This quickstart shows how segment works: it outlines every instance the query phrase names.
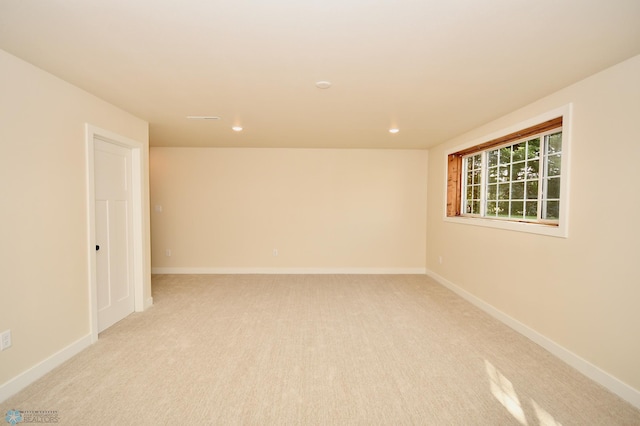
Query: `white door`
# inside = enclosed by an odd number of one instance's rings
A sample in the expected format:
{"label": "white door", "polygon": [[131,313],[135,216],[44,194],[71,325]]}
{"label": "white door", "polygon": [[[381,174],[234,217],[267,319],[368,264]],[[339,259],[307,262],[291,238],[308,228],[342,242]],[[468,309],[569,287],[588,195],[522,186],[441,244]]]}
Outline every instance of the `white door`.
{"label": "white door", "polygon": [[132,195],[131,184],[132,166],[130,149],[109,143],[98,139],[94,139],[95,207],[96,247],[96,273],[98,320],[98,333],[129,315],[134,309],[132,215]]}

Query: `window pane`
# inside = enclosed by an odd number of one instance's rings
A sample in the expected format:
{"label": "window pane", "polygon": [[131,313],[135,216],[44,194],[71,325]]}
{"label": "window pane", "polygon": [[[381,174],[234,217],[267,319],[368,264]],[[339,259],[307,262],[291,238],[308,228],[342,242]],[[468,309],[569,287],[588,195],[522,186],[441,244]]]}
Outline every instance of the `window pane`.
{"label": "window pane", "polygon": [[512,146],[513,153],[512,154],[512,160],[513,162],[520,161],[524,160],[526,156],[526,143],[519,143]]}
{"label": "window pane", "polygon": [[521,201],[515,201],[511,202],[511,216],[514,217],[523,217],[524,215],[524,203]]}
{"label": "window pane", "polygon": [[482,169],[482,153],[480,153],[464,158],[464,163],[465,183],[463,191],[465,197],[463,201],[465,203],[462,207],[465,213],[477,213],[479,206],[474,205],[479,202],[481,187],[480,185]]}
{"label": "window pane", "polygon": [[495,202],[487,202],[487,208],[486,215],[489,216],[493,216],[497,215],[497,203]]}
{"label": "window pane", "polygon": [[539,137],[531,140],[530,139],[527,143],[527,159],[533,159],[539,157],[540,149],[540,141]]}
{"label": "window pane", "polygon": [[561,152],[562,148],[562,132],[559,132],[548,136],[548,151],[546,151],[550,154]]}
{"label": "window pane", "polygon": [[532,199],[537,200],[538,194],[538,181],[528,181],[526,184],[526,198],[528,199]]}
{"label": "window pane", "polygon": [[474,186],[473,187],[473,199],[475,200],[479,200],[480,198],[480,190],[482,188],[478,185]]}
{"label": "window pane", "polygon": [[513,184],[512,182],[511,193],[511,199],[514,199],[519,200],[524,199],[524,182],[514,182]]}
{"label": "window pane", "polygon": [[497,196],[497,185],[493,184],[487,186],[487,200],[495,200]]}
{"label": "window pane", "polygon": [[509,179],[511,166],[500,166],[499,169],[499,179],[498,177],[499,182],[507,182]]}
{"label": "window pane", "polygon": [[473,183],[476,184],[480,184],[481,175],[481,171],[479,170],[477,170],[473,172]]}
{"label": "window pane", "polygon": [[498,150],[488,151],[488,165],[489,167],[496,166],[498,163]]}
{"label": "window pane", "polygon": [[498,199],[503,200],[508,200],[509,198],[510,186],[507,182],[507,184],[499,184],[498,187]]}
{"label": "window pane", "polygon": [[526,202],[526,218],[529,219],[537,219],[537,212],[538,202],[536,201],[530,201]]}
{"label": "window pane", "polygon": [[546,198],[549,199],[559,199],[560,197],[560,178],[549,178],[547,181],[547,191]]}
{"label": "window pane", "polygon": [[560,154],[556,154],[558,155],[550,155],[548,158],[548,165],[547,176],[559,176],[561,171],[561,158]]}
{"label": "window pane", "polygon": [[529,179],[533,180],[538,179],[539,173],[539,160],[533,160],[527,162],[527,179]]}
{"label": "window pane", "polygon": [[507,201],[500,201],[502,202],[498,202],[498,206],[497,211],[498,216],[508,216],[509,212],[509,202]]}
{"label": "window pane", "polygon": [[546,204],[546,214],[545,219],[559,219],[559,201],[547,201]]}
{"label": "window pane", "polygon": [[524,162],[520,162],[520,163],[513,164],[512,168],[512,172],[511,179],[512,181],[525,179],[526,175],[526,166]]}
{"label": "window pane", "polygon": [[492,167],[488,169],[488,183],[496,183],[497,181],[498,171],[497,167]]}
{"label": "window pane", "polygon": [[476,154],[478,155],[473,156],[473,168],[476,169],[480,169],[481,167],[481,154]]}
{"label": "window pane", "polygon": [[478,201],[474,201],[472,205],[472,213],[475,214],[479,214],[480,212],[480,204]]}
{"label": "window pane", "polygon": [[503,164],[509,163],[511,160],[511,147],[504,147],[499,150],[500,152],[500,163]]}

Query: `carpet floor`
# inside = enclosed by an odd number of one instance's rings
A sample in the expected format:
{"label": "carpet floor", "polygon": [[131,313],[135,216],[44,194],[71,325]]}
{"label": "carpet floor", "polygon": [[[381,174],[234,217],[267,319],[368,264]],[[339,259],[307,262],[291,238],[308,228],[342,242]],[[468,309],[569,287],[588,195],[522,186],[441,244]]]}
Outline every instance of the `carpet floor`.
{"label": "carpet floor", "polygon": [[640,411],[584,376],[526,338],[491,317],[427,277],[420,275],[157,275],[152,278],[154,306],[144,313],[134,313],[100,334],[98,342],[0,405],[2,416],[11,409],[55,411],[59,425],[151,425],[174,424],[203,425],[575,425],[640,425]]}

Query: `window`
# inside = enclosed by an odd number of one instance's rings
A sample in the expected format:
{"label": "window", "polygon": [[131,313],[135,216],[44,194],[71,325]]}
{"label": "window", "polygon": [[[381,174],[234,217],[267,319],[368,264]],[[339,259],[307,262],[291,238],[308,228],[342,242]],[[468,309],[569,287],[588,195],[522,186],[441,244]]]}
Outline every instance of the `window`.
{"label": "window", "polygon": [[[562,115],[496,137],[447,154],[447,195],[446,218],[471,223],[566,237],[566,228],[563,224],[567,209],[566,184],[568,177],[564,167],[568,144]],[[552,228],[563,228],[558,232]]]}

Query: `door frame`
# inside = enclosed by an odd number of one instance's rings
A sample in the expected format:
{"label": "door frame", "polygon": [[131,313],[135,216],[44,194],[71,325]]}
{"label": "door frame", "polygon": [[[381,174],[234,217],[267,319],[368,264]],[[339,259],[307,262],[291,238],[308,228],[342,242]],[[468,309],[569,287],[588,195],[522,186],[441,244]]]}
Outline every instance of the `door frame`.
{"label": "door frame", "polygon": [[87,209],[88,243],[87,241],[89,284],[89,318],[91,342],[95,343],[98,339],[98,313],[96,259],[95,186],[95,179],[94,140],[96,139],[126,148],[131,150],[132,214],[133,263],[131,266],[133,270],[134,312],[140,312],[144,310],[144,276],[143,197],[143,144],[139,142],[117,134],[86,123],[85,128],[87,185]]}

